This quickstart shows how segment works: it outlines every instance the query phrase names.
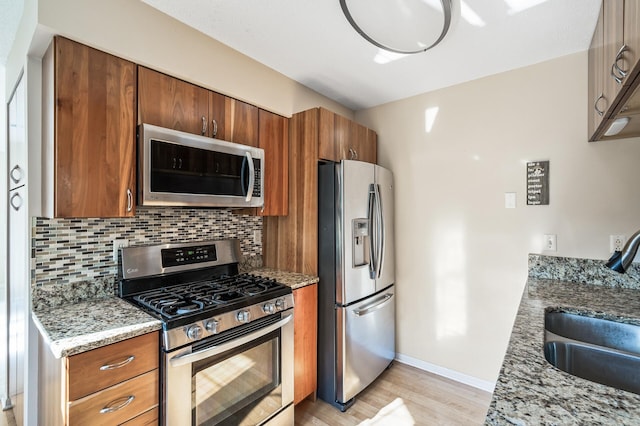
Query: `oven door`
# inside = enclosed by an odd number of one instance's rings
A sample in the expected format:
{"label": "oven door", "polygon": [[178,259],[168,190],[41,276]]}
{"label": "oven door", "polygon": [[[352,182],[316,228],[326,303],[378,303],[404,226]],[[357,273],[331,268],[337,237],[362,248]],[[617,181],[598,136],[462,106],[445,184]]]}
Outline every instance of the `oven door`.
{"label": "oven door", "polygon": [[265,318],[178,350],[164,354],[163,425],[259,425],[267,422],[271,425],[284,424],[282,420],[290,415],[293,397],[293,310],[288,310],[280,314]]}

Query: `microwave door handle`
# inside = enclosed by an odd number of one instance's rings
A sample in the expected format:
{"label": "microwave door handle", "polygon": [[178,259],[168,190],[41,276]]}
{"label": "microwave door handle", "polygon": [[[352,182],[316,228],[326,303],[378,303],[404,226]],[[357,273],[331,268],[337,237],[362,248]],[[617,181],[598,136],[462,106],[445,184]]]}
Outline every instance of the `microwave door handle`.
{"label": "microwave door handle", "polygon": [[250,202],[252,198],[255,178],[255,169],[252,157],[250,152],[246,152],[246,158],[248,163],[249,173],[249,180],[246,195],[245,201]]}
{"label": "microwave door handle", "polygon": [[218,355],[250,342],[274,331],[288,323],[292,320],[294,314],[289,314],[279,321],[263,328],[259,330],[226,343],[215,345],[197,352],[178,355],[172,357],[169,361],[171,367],[178,367],[184,365],[193,363],[212,356]]}

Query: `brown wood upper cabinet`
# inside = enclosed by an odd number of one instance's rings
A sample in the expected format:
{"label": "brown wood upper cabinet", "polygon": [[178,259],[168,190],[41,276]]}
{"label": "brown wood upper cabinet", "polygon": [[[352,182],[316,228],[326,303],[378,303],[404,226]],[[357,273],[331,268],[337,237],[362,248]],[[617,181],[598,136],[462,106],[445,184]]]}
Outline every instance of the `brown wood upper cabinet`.
{"label": "brown wood upper cabinet", "polygon": [[258,107],[249,104],[229,97],[225,97],[225,128],[223,133],[223,137],[218,138],[232,142],[238,143],[255,147],[259,147],[259,111]]}
{"label": "brown wood upper cabinet", "polygon": [[319,108],[319,138],[318,155],[320,159],[335,161],[339,161],[343,159],[358,160],[372,163],[376,163],[377,159],[377,136],[374,131],[348,119],[323,108]]}
{"label": "brown wood upper cabinet", "polygon": [[133,216],[135,207],[136,125],[136,64],[61,37],[55,37],[52,45],[43,58],[43,74],[45,102],[45,128],[49,119],[53,125],[53,212],[46,212],[57,217],[114,217]]}
{"label": "brown wood upper cabinet", "polygon": [[[640,10],[638,0],[603,0],[600,13],[589,50],[589,62],[588,129],[590,141],[629,137],[640,135],[640,109],[636,108],[640,103],[635,93],[639,83],[640,63]],[[630,122],[622,131],[614,135],[604,136],[615,120],[629,116]]]}
{"label": "brown wood upper cabinet", "polygon": [[225,97],[198,86],[141,66],[138,66],[138,124],[145,123],[190,133],[213,137],[217,137],[224,132]]}
{"label": "brown wood upper cabinet", "polygon": [[139,65],[138,70],[138,124],[146,123],[172,129],[252,146],[258,146],[258,108],[254,106],[150,69]]}
{"label": "brown wood upper cabinet", "polygon": [[261,216],[287,216],[289,208],[289,136],[289,119],[264,110],[259,109],[258,116],[258,145],[253,145],[265,150],[265,175],[264,180],[265,200],[263,208],[256,208],[238,209],[237,213]]}
{"label": "brown wood upper cabinet", "polygon": [[264,208],[259,210],[259,214],[263,216],[288,216],[288,194],[289,190],[288,155],[289,123],[287,118],[259,109],[259,147],[265,150],[265,199]]}

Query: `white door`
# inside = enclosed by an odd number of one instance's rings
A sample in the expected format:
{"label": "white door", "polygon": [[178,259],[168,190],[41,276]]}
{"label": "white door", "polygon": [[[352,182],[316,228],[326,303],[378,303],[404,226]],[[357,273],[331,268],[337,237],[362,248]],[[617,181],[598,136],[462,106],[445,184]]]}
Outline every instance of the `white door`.
{"label": "white door", "polygon": [[26,117],[24,78],[21,79],[8,103],[8,140],[9,158],[8,177],[9,187],[7,209],[8,230],[7,234],[8,282],[7,306],[8,319],[7,323],[8,349],[8,377],[9,397],[14,407],[14,414],[18,425],[23,424],[23,399],[25,371],[24,366],[26,353],[28,330],[28,291],[30,284],[28,273],[29,243],[29,218],[27,210],[26,171],[27,155],[25,117]]}

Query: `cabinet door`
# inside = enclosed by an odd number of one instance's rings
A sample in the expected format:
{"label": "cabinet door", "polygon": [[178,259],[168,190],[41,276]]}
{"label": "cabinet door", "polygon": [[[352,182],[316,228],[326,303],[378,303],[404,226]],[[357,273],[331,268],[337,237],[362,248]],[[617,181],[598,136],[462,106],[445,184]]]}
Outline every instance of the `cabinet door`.
{"label": "cabinet door", "polygon": [[134,215],[135,174],[136,106],[136,66],[132,63],[61,37],[56,37],[54,66],[55,128],[55,192],[54,213],[56,217],[117,217]]}
{"label": "cabinet door", "polygon": [[233,142],[256,147],[258,146],[258,109],[257,107],[235,99],[227,97],[225,100],[225,117],[224,136],[222,139]]}
{"label": "cabinet door", "polygon": [[319,120],[318,157],[322,159],[339,162],[343,159],[364,161],[366,162],[375,163],[377,159],[377,136],[373,131],[357,123],[323,108],[319,108]]}
{"label": "cabinet door", "polygon": [[377,136],[374,131],[364,126],[354,122],[351,122],[351,136],[345,158],[350,159],[354,159],[375,164],[377,160]]}
{"label": "cabinet door", "polygon": [[297,289],[293,291],[294,301],[294,403],[295,405],[310,395],[315,395],[317,384],[317,291],[318,284],[313,284]]}
{"label": "cabinet door", "polygon": [[614,66],[618,52],[622,48],[624,41],[624,1],[616,0],[606,0],[603,2],[604,12],[603,10],[604,20],[603,28],[604,36],[604,70],[604,92],[610,108],[616,103],[616,99],[623,86],[621,78],[616,79]]}
{"label": "cabinet door", "polygon": [[260,215],[267,216],[286,216],[288,212],[288,189],[289,185],[288,178],[288,119],[284,117],[259,109],[259,147],[265,150],[265,180],[264,184],[265,194],[265,203]]}
{"label": "cabinet door", "polygon": [[624,42],[627,48],[618,64],[627,74],[624,80],[624,85],[630,85],[633,81],[640,71],[638,64],[640,61],[640,0],[625,0],[624,5]]}
{"label": "cabinet door", "polygon": [[333,161],[339,161],[339,160],[335,151],[335,118],[336,114],[323,108],[318,108],[318,119],[319,123],[318,132],[318,158]]}
{"label": "cabinet door", "polygon": [[604,96],[604,73],[603,28],[604,23],[603,14],[603,7],[601,9],[588,53],[588,130],[589,140],[593,141],[597,139],[596,132],[602,121],[607,108],[610,106]]}
{"label": "cabinet door", "polygon": [[138,71],[138,123],[146,123],[172,129],[200,135],[207,135],[209,130],[209,97],[210,91],[167,75],[139,66]]}
{"label": "cabinet door", "polygon": [[213,138],[222,139],[225,137],[225,106],[226,98],[224,95],[210,91],[208,95],[209,99],[208,116],[208,130],[207,135]]}

